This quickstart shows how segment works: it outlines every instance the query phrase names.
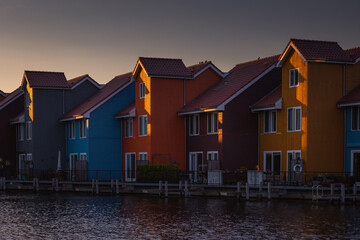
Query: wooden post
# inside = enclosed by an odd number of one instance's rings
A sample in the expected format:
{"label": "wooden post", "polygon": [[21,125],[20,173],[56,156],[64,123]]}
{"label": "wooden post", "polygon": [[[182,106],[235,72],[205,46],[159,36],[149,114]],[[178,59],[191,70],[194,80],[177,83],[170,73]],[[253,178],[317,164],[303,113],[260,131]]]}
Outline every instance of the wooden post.
{"label": "wooden post", "polygon": [[188,197],[189,195],[188,180],[185,180],[185,188],[184,193],[185,197]]}
{"label": "wooden post", "polygon": [[39,192],[39,180],[40,179],[36,178],[36,191]]}
{"label": "wooden post", "polygon": [[92,191],[94,194],[95,190],[95,181],[96,180],[92,179]]}
{"label": "wooden post", "polygon": [[331,195],[334,195],[334,191],[335,185],[333,184],[331,184]]}
{"label": "wooden post", "polygon": [[96,193],[98,196],[99,192],[99,180],[96,180]]}
{"label": "wooden post", "polygon": [[119,194],[119,181],[117,178],[115,183],[116,185],[116,194]]}
{"label": "wooden post", "polygon": [[36,188],[36,178],[33,178],[33,189],[35,192]]}
{"label": "wooden post", "polygon": [[162,194],[162,181],[159,181],[159,196],[163,195]]}
{"label": "wooden post", "polygon": [[115,192],[113,190],[114,185],[114,181],[115,180],[111,179],[111,193]]}
{"label": "wooden post", "polygon": [[179,180],[179,195],[181,198],[182,194],[182,180]]}
{"label": "wooden post", "polygon": [[168,181],[165,181],[165,196],[167,199],[168,195]]}
{"label": "wooden post", "polygon": [[59,190],[59,180],[57,177],[55,180],[55,191],[58,192]]}
{"label": "wooden post", "polygon": [[250,198],[249,184],[247,182],[246,184],[246,200],[249,200]]}
{"label": "wooden post", "polygon": [[341,184],[341,203],[344,204],[345,202],[345,184]]}
{"label": "wooden post", "polygon": [[354,183],[353,190],[353,194],[356,195],[357,193],[357,188],[356,183]]}
{"label": "wooden post", "polygon": [[269,201],[271,198],[271,184],[272,183],[268,182],[267,193],[267,197]]}
{"label": "wooden post", "polygon": [[241,197],[241,182],[237,182],[237,199],[240,199]]}
{"label": "wooden post", "polygon": [[54,192],[55,190],[55,178],[52,178],[52,188]]}

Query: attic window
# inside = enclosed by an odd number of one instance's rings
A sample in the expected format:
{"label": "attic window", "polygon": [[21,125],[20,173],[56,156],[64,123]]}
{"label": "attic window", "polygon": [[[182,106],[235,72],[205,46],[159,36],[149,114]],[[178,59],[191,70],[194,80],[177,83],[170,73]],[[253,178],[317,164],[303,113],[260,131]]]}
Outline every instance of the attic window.
{"label": "attic window", "polygon": [[145,94],[146,90],[145,92],[146,87],[145,89],[145,84],[146,83],[142,82],[139,84],[140,93],[139,94],[140,99],[141,99],[145,98]]}
{"label": "attic window", "polygon": [[299,85],[299,74],[298,69],[290,69],[290,73],[289,76],[290,74],[289,79],[290,77],[289,86],[291,87],[295,87]]}

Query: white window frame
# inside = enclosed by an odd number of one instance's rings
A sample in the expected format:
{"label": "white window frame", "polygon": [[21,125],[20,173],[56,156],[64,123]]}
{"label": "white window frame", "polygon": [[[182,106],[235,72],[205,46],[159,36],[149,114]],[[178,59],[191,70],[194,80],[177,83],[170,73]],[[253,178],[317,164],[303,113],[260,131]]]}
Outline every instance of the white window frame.
{"label": "white window frame", "polygon": [[296,156],[296,153],[300,153],[300,160],[301,158],[301,150],[288,150],[287,153],[286,157],[287,159],[287,172],[289,169],[289,165],[290,165],[288,156],[290,152],[292,155],[292,157]]}
{"label": "white window frame", "polygon": [[[219,158],[218,151],[207,151],[207,161],[214,161],[219,160]],[[215,156],[216,154],[216,158],[215,160]]]}
{"label": "white window frame", "polygon": [[[134,152],[126,152],[125,155],[125,181],[130,182],[136,181],[136,153]],[[134,167],[135,167],[134,171],[134,175],[133,177],[129,176],[128,175],[128,163],[127,159],[129,155],[133,155],[135,156],[135,160]]]}
{"label": "white window frame", "polygon": [[199,114],[195,114],[193,115],[189,115],[189,136],[195,136],[199,135],[200,129],[200,116]]}
{"label": "white window frame", "polygon": [[75,121],[70,121],[69,124],[69,139],[75,139]]}
{"label": "white window frame", "polygon": [[32,153],[27,153],[26,156],[26,160],[28,161],[32,161],[33,160],[32,157]]}
{"label": "white window frame", "polygon": [[[302,127],[302,108],[300,107],[291,107],[287,108],[287,132],[296,132],[301,131]],[[293,112],[292,116],[294,120],[292,124],[291,129],[289,129],[289,110],[292,109],[293,111]],[[299,125],[299,129],[296,129],[297,122],[296,119],[296,110],[299,109],[300,109],[299,121],[300,121]]]}
{"label": "white window frame", "polygon": [[[360,131],[360,106],[352,106],[350,112],[351,110],[351,127],[350,125],[351,131]],[[357,128],[353,129],[353,117],[354,109],[357,109],[356,116],[357,114],[356,119],[357,117],[356,127]]]}
{"label": "white window frame", "polygon": [[[127,118],[124,120],[125,124],[125,136],[126,138],[133,137],[133,118]],[[132,124],[129,124],[130,123]]]}
{"label": "white window frame", "polygon": [[32,140],[32,123],[31,121],[27,121],[25,124],[25,126],[26,132],[25,130],[26,136],[26,140]]}
{"label": "white window frame", "polygon": [[[299,69],[297,68],[293,68],[295,69],[290,69],[289,72],[289,87],[291,88],[299,86]],[[292,85],[292,72],[294,72],[294,74],[295,79],[293,79],[294,83]],[[295,76],[297,76],[297,84],[295,84],[296,82],[296,78]]]}
{"label": "white window frame", "polygon": [[350,151],[351,155],[350,160],[351,158],[350,167],[350,176],[354,176],[354,153],[360,153],[360,150],[355,150],[357,149],[353,150]]}
{"label": "white window frame", "polygon": [[[148,156],[147,152],[139,152],[139,160],[146,161],[148,160]],[[143,159],[143,156],[145,156],[145,159]]]}
{"label": "white window frame", "polygon": [[[277,131],[277,111],[275,110],[273,111],[265,111],[264,114],[264,133],[276,133]],[[269,119],[269,127],[268,125],[269,129],[270,130],[266,131],[266,113],[268,113]],[[275,113],[275,129],[273,129],[273,122],[274,120],[272,116],[273,116],[272,113]]]}
{"label": "white window frame", "polygon": [[80,153],[80,160],[85,161],[87,161],[87,153]]}
{"label": "white window frame", "polygon": [[139,87],[139,97],[140,99],[144,99],[145,97],[146,91],[145,82],[140,82]]}
{"label": "white window frame", "polygon": [[[218,112],[209,112],[211,113],[207,113],[207,134],[217,134],[218,132],[219,126],[218,121],[219,123],[218,118]],[[210,127],[209,126],[209,116],[210,118]],[[216,120],[214,116],[214,115],[216,114]],[[210,129],[210,131],[209,132],[209,127]],[[216,126],[216,130],[215,127],[215,125]],[[216,121],[216,125],[215,124]]]}
{"label": "white window frame", "polygon": [[80,126],[79,128],[80,138],[86,138],[87,136],[87,119],[81,119],[79,122],[79,126]]}
{"label": "white window frame", "polygon": [[[147,130],[147,125],[148,121],[147,119],[147,115],[140,115],[139,118],[139,136],[147,136],[148,131]],[[146,120],[141,120],[144,119]]]}
{"label": "white window frame", "polygon": [[280,153],[280,165],[279,163],[280,167],[279,171],[281,174],[282,166],[282,155],[281,151],[264,151],[263,154],[263,168],[265,172],[267,170],[266,165],[266,154],[272,154],[271,164],[271,168],[268,170],[270,170],[273,175],[274,173],[274,169],[273,171],[274,165],[274,153]]}

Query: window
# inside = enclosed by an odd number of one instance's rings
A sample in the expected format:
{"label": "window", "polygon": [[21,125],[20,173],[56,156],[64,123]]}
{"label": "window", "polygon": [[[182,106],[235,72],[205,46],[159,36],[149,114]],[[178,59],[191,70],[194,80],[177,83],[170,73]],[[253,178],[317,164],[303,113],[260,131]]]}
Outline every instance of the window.
{"label": "window", "polygon": [[208,134],[213,134],[218,132],[218,113],[216,112],[211,112],[213,113],[208,113],[207,116],[207,130]]}
{"label": "window", "polygon": [[86,133],[87,123],[87,119],[83,119],[81,120],[80,121],[80,138],[86,138]]}
{"label": "window", "polygon": [[32,153],[28,153],[26,156],[26,160],[28,161],[32,161]]}
{"label": "window", "polygon": [[24,139],[24,124],[18,124],[17,127],[17,137],[18,141],[23,141]]}
{"label": "window", "polygon": [[294,87],[298,86],[299,82],[299,74],[298,69],[290,69],[290,78],[289,85],[290,87]]}
{"label": "window", "polygon": [[146,89],[145,84],[146,83],[142,82],[139,84],[139,88],[140,94],[139,93],[140,99],[146,98],[145,97]]}
{"label": "window", "polygon": [[280,174],[281,164],[281,152],[264,152],[264,169],[266,172],[270,172],[274,175],[278,175]]}
{"label": "window", "polygon": [[210,161],[214,161],[218,160],[218,151],[210,151],[208,152],[207,153],[207,160]]}
{"label": "window", "polygon": [[199,127],[200,129],[199,123],[200,125],[199,119],[199,115],[197,114],[193,115],[190,115],[189,118],[189,135],[191,136],[195,135],[199,135]]}
{"label": "window", "polygon": [[265,111],[264,114],[264,132],[267,133],[272,133],[276,132],[276,123],[277,115],[276,111]]}
{"label": "window", "polygon": [[140,152],[139,155],[139,160],[143,161],[147,161],[147,152]]}
{"label": "window", "polygon": [[352,108],[352,130],[359,131],[360,129],[360,108],[359,106],[355,106],[353,107]]}
{"label": "window", "polygon": [[75,121],[70,121],[69,124],[69,138],[71,139],[75,139]]}
{"label": "window", "polygon": [[80,153],[80,160],[82,161],[86,161],[87,159],[87,154],[85,153]]}
{"label": "window", "polygon": [[33,122],[30,121],[26,122],[26,138],[27,140],[31,140],[32,138],[32,123]]}
{"label": "window", "polygon": [[125,121],[125,137],[132,137],[133,135],[133,119],[131,118],[127,118]]}
{"label": "window", "polygon": [[288,131],[300,131],[301,129],[301,107],[295,107],[291,108],[288,108]]}
{"label": "window", "polygon": [[139,116],[139,136],[147,136],[147,115],[141,115],[143,116]]}

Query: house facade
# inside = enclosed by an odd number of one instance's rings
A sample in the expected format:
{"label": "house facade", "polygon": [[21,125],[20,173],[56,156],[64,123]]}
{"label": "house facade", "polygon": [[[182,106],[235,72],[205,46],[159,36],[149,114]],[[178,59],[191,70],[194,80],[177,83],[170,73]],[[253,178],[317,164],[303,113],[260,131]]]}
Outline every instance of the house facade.
{"label": "house facade", "polygon": [[0,171],[4,177],[12,177],[16,175],[16,139],[17,131],[19,134],[25,134],[19,132],[14,125],[10,125],[9,121],[20,114],[23,110],[24,96],[23,91],[19,88],[12,92],[0,101],[0,147]]}
{"label": "house facade", "polygon": [[258,126],[257,121],[257,117],[252,114],[248,106],[251,105],[274,88],[281,80],[281,70],[275,67],[278,56],[275,56],[236,65],[226,76],[179,110],[178,114],[186,119],[186,156],[187,170],[195,173],[210,170],[236,170],[244,167],[254,169],[257,163],[257,145],[258,141],[257,130]]}
{"label": "house facade", "polygon": [[[64,74],[60,72],[49,72],[25,71],[22,82],[21,87],[24,92],[23,115],[19,115],[13,122],[18,129],[25,128],[24,138],[17,140],[16,144],[17,164],[18,174],[19,178],[44,175],[49,170],[55,170],[65,166],[66,149],[65,142],[65,126],[58,121],[62,115],[80,101],[99,90],[100,86],[95,81],[88,77],[72,82],[68,82]],[[60,156],[60,164],[59,161],[59,154]]]}
{"label": "house facade", "polygon": [[259,168],[274,175],[281,175],[282,180],[297,181],[303,179],[295,179],[299,172],[328,173],[344,173],[344,113],[336,107],[337,101],[355,84],[356,80],[346,76],[347,65],[353,65],[353,59],[335,42],[315,41],[307,40],[291,39],[279,59],[278,66],[282,67],[282,79],[281,86],[252,107],[253,112],[257,112],[260,119]]}
{"label": "house facade", "polygon": [[115,119],[115,114],[130,103],[134,101],[135,89],[134,81],[131,83],[130,74],[128,73],[116,77],[109,82],[100,90],[62,116],[60,121],[66,123],[66,133],[67,161],[66,165],[69,172],[69,177],[76,180],[99,179],[122,179],[122,123]]}
{"label": "house facade", "polygon": [[[193,97],[197,95],[223,77],[223,73],[214,66],[211,62],[206,62],[186,68],[181,59],[146,58],[140,57],[132,74],[133,81],[135,82],[135,101],[124,110],[118,113],[117,118],[121,118],[124,124],[123,149],[124,166],[125,172],[130,173],[124,177],[128,181],[134,181],[136,177],[136,163],[164,164],[178,164],[180,169],[185,169],[185,139],[184,132],[185,127],[184,120],[177,115],[177,110]],[[126,135],[130,130],[132,134]]]}

